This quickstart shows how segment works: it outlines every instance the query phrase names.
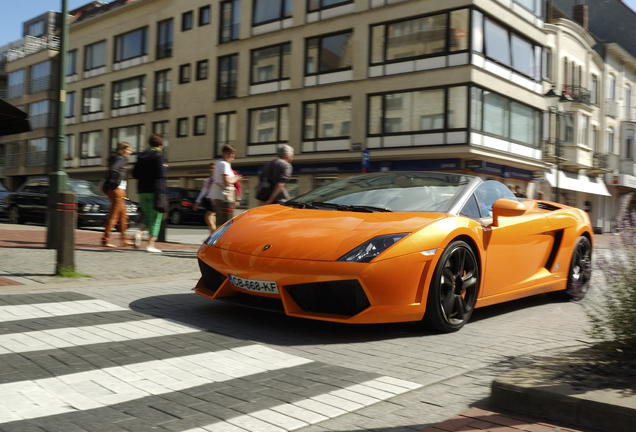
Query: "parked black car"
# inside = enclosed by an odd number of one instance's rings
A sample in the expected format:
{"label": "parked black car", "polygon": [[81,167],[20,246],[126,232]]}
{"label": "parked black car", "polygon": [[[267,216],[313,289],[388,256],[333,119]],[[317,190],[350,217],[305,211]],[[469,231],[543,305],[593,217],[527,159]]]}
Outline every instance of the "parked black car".
{"label": "parked black car", "polygon": [[205,224],[204,217],[206,211],[203,205],[199,205],[196,212],[195,212],[193,208],[200,190],[175,187],[167,187],[167,195],[169,202],[169,212],[168,219],[171,224],[177,225],[186,222],[193,222]]}
{"label": "parked black car", "polygon": [[[46,219],[49,187],[49,177],[41,177],[28,180],[17,189],[14,193],[10,193],[6,198],[6,203],[8,207],[8,216],[11,223],[23,223],[28,221],[45,223]],[[76,179],[68,179],[68,188],[77,194],[78,208],[78,226],[104,226],[111,205],[109,199],[92,182]],[[140,218],[139,207],[137,203],[128,201],[126,206],[130,224],[136,224]]]}
{"label": "parked black car", "polygon": [[7,208],[5,200],[5,197],[9,195],[11,193],[1,182],[0,184],[0,217],[6,217],[6,212]]}

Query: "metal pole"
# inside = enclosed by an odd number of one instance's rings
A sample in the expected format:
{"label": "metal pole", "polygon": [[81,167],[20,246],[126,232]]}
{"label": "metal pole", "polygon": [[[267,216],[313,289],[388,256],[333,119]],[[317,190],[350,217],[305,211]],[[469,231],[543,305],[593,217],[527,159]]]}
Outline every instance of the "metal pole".
{"label": "metal pole", "polygon": [[556,182],[555,195],[555,202],[559,203],[560,193],[560,181],[559,179],[560,175],[561,143],[561,131],[560,127],[561,121],[561,111],[557,110],[556,113],[556,128],[555,147],[555,151],[557,162]]}
{"label": "metal pole", "polygon": [[58,70],[59,92],[57,108],[57,135],[51,159],[51,171],[49,177],[49,191],[48,214],[49,223],[47,229],[47,248],[51,249],[74,248],[74,244],[70,245],[66,244],[69,240],[74,243],[74,239],[67,236],[60,235],[63,231],[60,225],[61,219],[57,208],[61,198],[61,193],[67,189],[68,177],[64,169],[65,125],[65,115],[66,85],[65,81],[67,58],[68,30],[68,19],[67,0],[61,0],[62,11],[61,16],[60,44],[58,58]]}

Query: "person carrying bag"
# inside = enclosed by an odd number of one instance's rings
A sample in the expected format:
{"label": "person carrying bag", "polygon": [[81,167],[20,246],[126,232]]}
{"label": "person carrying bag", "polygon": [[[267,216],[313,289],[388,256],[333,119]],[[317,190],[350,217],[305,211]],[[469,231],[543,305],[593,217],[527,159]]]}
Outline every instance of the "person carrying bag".
{"label": "person carrying bag", "polygon": [[234,160],[236,153],[236,148],[230,145],[224,145],[222,152],[223,156],[216,164],[214,175],[214,180],[212,193],[213,205],[216,216],[217,227],[222,225],[233,217],[236,198],[236,193],[234,184],[243,178],[239,175],[234,175],[230,163]]}

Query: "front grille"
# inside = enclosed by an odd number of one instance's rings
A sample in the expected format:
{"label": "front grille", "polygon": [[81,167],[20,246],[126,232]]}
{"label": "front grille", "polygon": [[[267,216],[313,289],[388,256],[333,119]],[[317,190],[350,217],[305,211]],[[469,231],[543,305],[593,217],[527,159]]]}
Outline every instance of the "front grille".
{"label": "front grille", "polygon": [[242,292],[236,292],[235,295],[218,298],[221,300],[247,307],[264,310],[278,312],[285,312],[282,302],[280,299],[247,294]]}
{"label": "front grille", "polygon": [[204,284],[206,289],[212,292],[216,292],[226,279],[226,276],[225,276],[206,264],[199,258],[198,261]]}
{"label": "front grille", "polygon": [[357,280],[347,280],[343,281],[336,281],[291,285],[285,287],[286,290],[300,309],[306,312],[334,314],[350,317],[359,313],[370,306],[370,304],[361,286]]}

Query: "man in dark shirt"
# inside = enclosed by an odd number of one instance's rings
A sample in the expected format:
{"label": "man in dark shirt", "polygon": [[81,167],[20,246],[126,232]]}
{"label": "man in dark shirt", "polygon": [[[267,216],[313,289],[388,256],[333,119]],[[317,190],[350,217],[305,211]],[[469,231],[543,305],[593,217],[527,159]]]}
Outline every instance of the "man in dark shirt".
{"label": "man in dark shirt", "polygon": [[260,202],[262,206],[273,203],[283,203],[289,199],[289,193],[286,188],[287,183],[291,177],[293,169],[291,162],[294,156],[294,152],[292,147],[288,145],[281,145],[278,149],[278,158],[274,159],[266,164],[263,168],[261,176],[261,183],[264,179],[271,185],[272,191],[268,199]]}

